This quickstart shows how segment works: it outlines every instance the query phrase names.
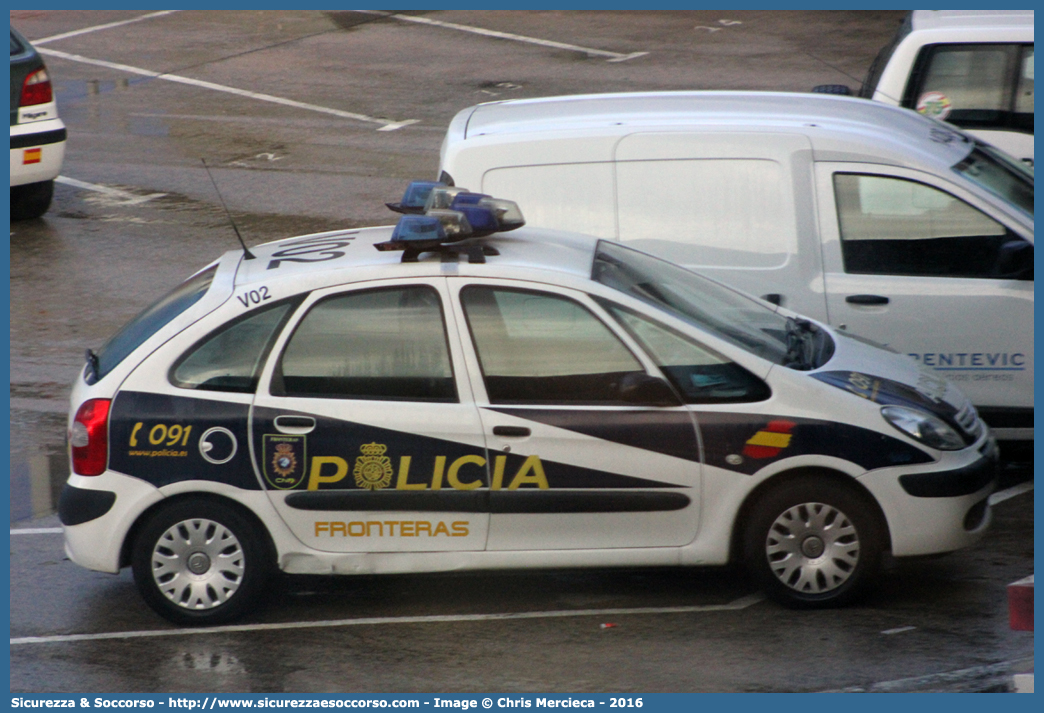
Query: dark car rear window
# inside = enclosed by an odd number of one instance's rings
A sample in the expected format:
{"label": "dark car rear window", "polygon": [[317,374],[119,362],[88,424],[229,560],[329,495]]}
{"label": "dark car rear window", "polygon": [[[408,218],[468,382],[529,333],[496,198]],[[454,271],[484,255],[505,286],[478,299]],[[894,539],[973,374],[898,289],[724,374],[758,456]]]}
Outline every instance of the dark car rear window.
{"label": "dark car rear window", "polygon": [[88,370],[87,378],[88,383],[94,383],[105,376],[133,351],[158,331],[201,299],[210,287],[217,269],[216,264],[190,278],[142,312],[115,334],[97,353],[97,366],[94,374]]}
{"label": "dark car rear window", "polygon": [[22,53],[26,50],[25,49],[21,42],[18,39],[13,32],[10,35],[10,51],[11,57]]}

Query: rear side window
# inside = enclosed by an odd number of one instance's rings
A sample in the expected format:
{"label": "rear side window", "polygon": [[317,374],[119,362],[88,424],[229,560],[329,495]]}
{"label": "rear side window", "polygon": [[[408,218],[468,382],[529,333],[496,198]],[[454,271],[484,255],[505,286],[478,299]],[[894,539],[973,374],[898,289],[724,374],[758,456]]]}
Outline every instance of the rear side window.
{"label": "rear side window", "polygon": [[191,349],[176,363],[171,372],[170,379],[175,386],[192,389],[248,393],[254,392],[261,367],[270,349],[274,336],[285,322],[297,301],[275,305],[259,310],[225,325],[205,338]]}
{"label": "rear side window", "polygon": [[161,329],[201,299],[210,287],[217,270],[217,264],[191,277],[138,315],[113,336],[96,354],[96,369],[88,373],[88,383],[94,383],[105,376],[139,346]]}
{"label": "rear side window", "polygon": [[845,272],[853,274],[872,274],[938,277],[1005,278],[1028,279],[1032,265],[1032,245],[1011,233],[1001,224],[948,193],[918,182],[887,176],[836,174],[834,179]]}
{"label": "rear side window", "polygon": [[1033,132],[1033,45],[1010,44],[958,44],[934,45],[924,48],[916,64],[903,99],[903,106],[916,109],[920,113],[971,129],[997,129]]}
{"label": "rear side window", "polygon": [[329,297],[316,303],[300,322],[285,348],[271,388],[274,395],[319,398],[345,398],[381,400],[453,402],[458,400],[450,358],[440,297],[435,289],[427,286],[410,286],[363,291]]}

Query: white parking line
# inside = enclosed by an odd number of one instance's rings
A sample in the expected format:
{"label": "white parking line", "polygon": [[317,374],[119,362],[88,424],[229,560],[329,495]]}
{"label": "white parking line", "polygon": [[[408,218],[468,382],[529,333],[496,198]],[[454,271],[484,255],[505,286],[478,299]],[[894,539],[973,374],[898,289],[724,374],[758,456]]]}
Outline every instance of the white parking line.
{"label": "white parking line", "polygon": [[28,535],[51,534],[63,534],[63,528],[59,527],[55,527],[53,528],[24,528],[16,529],[12,528],[10,531],[10,535]]}
{"label": "white parking line", "polygon": [[178,12],[178,10],[168,10],[155,12],[130,19],[90,27],[30,41],[34,46],[38,46],[42,44],[98,31],[117,27]]}
{"label": "white parking line", "polygon": [[55,178],[55,182],[99,193],[116,200],[119,205],[129,206],[141,204],[166,195],[166,193],[154,193],[143,196],[136,195],[128,192],[102,185],[86,182],[60,175]]}
{"label": "white parking line", "polygon": [[995,505],[1006,500],[1034,489],[1032,481],[1027,481],[1001,491],[996,492],[991,495],[989,499],[990,505]]}
{"label": "white parking line", "polygon": [[386,18],[466,32],[483,36],[579,52],[594,56],[608,57],[607,62],[622,62],[646,55],[648,52],[634,52],[627,54],[585,47],[564,43],[519,35],[432,19],[427,17],[385,13],[380,11],[364,10],[353,10],[359,13],[378,15]]}
{"label": "white parking line", "polygon": [[297,101],[271,95],[172,74],[159,72],[103,60],[94,59],[47,48],[39,48],[39,53],[44,55],[148,77],[226,93],[304,110],[323,113],[362,122],[380,124],[378,131],[393,131],[418,122],[418,120],[391,121],[364,115]]}
{"label": "white parking line", "polygon": [[629,608],[489,614],[457,615],[442,615],[407,617],[382,617],[269,624],[237,625],[203,628],[186,628],[178,629],[10,638],[10,646],[32,644],[108,640],[138,639],[142,638],[264,631],[346,627],[351,626],[374,626],[394,624],[452,623],[456,622],[567,618],[579,617],[693,613],[742,610],[765,599],[762,594],[753,594],[722,605],[691,606],[687,607]]}

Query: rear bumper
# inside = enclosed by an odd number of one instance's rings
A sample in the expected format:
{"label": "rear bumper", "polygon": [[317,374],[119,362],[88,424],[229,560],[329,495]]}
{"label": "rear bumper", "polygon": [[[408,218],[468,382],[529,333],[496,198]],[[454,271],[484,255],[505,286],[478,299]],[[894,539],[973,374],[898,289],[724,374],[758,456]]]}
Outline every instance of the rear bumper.
{"label": "rear bumper", "polygon": [[10,185],[14,186],[52,180],[59,175],[64,158],[67,135],[66,129],[60,118],[10,127]]}

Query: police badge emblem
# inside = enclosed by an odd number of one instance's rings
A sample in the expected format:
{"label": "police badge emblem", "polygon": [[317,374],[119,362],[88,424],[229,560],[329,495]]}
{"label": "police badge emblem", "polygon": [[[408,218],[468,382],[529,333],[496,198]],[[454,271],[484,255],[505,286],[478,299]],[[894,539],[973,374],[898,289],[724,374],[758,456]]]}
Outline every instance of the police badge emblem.
{"label": "police badge emblem", "polygon": [[282,435],[266,434],[263,440],[263,470],[266,479],[271,486],[278,489],[293,489],[303,482],[305,473],[306,449],[306,441],[304,435]]}
{"label": "police badge emblem", "polygon": [[393,469],[390,458],[384,455],[387,450],[387,445],[375,443],[360,445],[361,456],[357,457],[353,473],[354,478],[358,487],[370,490],[384,489],[390,485],[393,473]]}

